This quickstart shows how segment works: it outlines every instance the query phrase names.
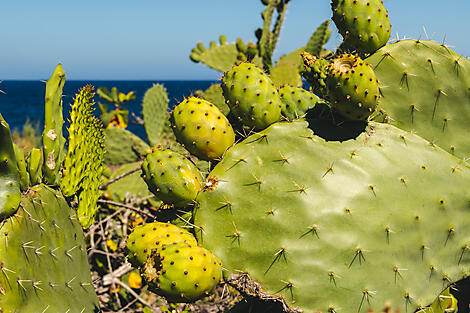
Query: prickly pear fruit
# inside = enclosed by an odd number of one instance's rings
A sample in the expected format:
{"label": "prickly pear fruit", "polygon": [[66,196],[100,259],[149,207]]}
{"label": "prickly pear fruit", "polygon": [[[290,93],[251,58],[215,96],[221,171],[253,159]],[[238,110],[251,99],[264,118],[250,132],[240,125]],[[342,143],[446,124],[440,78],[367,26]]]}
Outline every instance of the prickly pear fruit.
{"label": "prickly pear fruit", "polygon": [[26,167],[26,161],[24,153],[24,150],[15,144],[13,144],[13,146],[15,153],[17,164],[18,171],[20,175],[20,187],[21,191],[25,191],[29,188],[30,182],[29,174]]}
{"label": "prickly pear fruit", "polygon": [[326,78],[328,74],[328,70],[329,62],[322,58],[318,58],[306,52],[301,54],[304,64],[304,69],[302,72],[302,76],[304,77],[311,87],[313,92],[323,98],[327,98]]}
{"label": "prickly pear fruit", "polygon": [[307,110],[314,107],[321,99],[313,93],[309,92],[302,88],[293,86],[285,85],[278,90],[279,95],[282,103],[282,112],[283,116],[289,120],[293,120],[303,116]]}
{"label": "prickly pear fruit", "polygon": [[332,0],[331,3],[333,14],[332,18],[344,39],[342,47],[354,51],[366,53],[372,53],[386,44],[390,37],[391,26],[389,20],[387,10],[384,8],[383,1],[379,0]]}
{"label": "prickly pear fruit", "polygon": [[262,130],[271,124],[279,120],[282,106],[276,89],[268,76],[260,69],[253,64],[249,63],[242,63],[235,66],[229,71],[225,73],[222,79],[222,87],[224,96],[233,114],[243,123],[258,130]]}
{"label": "prickly pear fruit", "polygon": [[159,146],[151,151],[145,158],[142,164],[142,177],[147,184],[150,191],[155,194],[157,198],[168,204],[172,204],[176,207],[185,207],[193,202],[202,186],[203,177],[193,163],[180,154]]}
{"label": "prickly pear fruit", "polygon": [[345,54],[335,59],[330,64],[328,69],[327,86],[329,99],[332,103],[333,108],[340,114],[349,119],[356,120],[367,120],[370,115],[375,111],[378,104],[379,94],[378,82],[372,68],[357,56],[349,54]]}
{"label": "prickly pear fruit", "polygon": [[197,245],[197,242],[193,235],[184,229],[169,223],[154,222],[136,227],[129,236],[127,242],[127,249],[129,252],[129,261],[135,266],[139,267],[146,262],[148,255],[149,257],[154,250],[159,250],[163,245],[167,245],[175,243],[186,243],[192,245]]}
{"label": "prickly pear fruit", "polygon": [[194,97],[189,97],[175,107],[170,118],[174,133],[178,141],[184,145],[187,150],[201,159],[208,160],[212,160],[221,157],[227,148],[231,146],[235,140],[235,135],[231,125],[225,116],[215,105],[205,100]]}
{"label": "prickly pear fruit", "polygon": [[10,128],[0,113],[0,221],[14,214],[19,207],[21,194],[20,187],[20,177],[17,168],[17,163],[13,146],[11,139]]}
{"label": "prickly pear fruit", "polygon": [[158,252],[154,252],[147,260],[144,266],[143,276],[147,281],[149,285],[149,290],[166,297],[168,300],[176,302],[188,302],[193,301],[208,295],[216,286],[222,277],[222,268],[221,261],[214,254],[202,247],[185,243],[177,243],[175,244],[166,245]]}

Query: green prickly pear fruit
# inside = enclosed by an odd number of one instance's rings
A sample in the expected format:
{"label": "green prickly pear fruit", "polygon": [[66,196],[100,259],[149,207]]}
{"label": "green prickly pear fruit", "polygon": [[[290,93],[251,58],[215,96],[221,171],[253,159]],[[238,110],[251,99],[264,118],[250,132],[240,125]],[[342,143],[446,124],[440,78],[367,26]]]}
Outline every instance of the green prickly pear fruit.
{"label": "green prickly pear fruit", "polygon": [[127,244],[127,249],[129,252],[129,261],[135,266],[139,267],[143,265],[154,250],[159,250],[163,245],[167,245],[175,243],[186,243],[192,245],[197,245],[197,242],[193,235],[184,229],[169,223],[154,222],[143,225],[137,226],[128,237]]}
{"label": "green prickly pear fruit", "polygon": [[142,164],[142,176],[150,191],[155,194],[157,198],[168,204],[172,204],[176,207],[185,207],[192,203],[201,189],[203,180],[202,175],[193,163],[180,154],[159,146],[151,151],[145,158]]}
{"label": "green prickly pear fruit", "polygon": [[235,135],[231,125],[222,112],[213,104],[205,100],[194,97],[189,97],[175,107],[170,119],[174,133],[177,139],[187,150],[201,159],[208,160],[212,160],[221,157],[224,153],[235,141]]}
{"label": "green prickly pear fruit", "polygon": [[314,93],[319,95],[322,98],[327,98],[326,78],[328,74],[328,70],[329,62],[322,58],[318,58],[306,52],[301,54],[304,64],[304,70],[302,71],[302,75],[310,85]]}
{"label": "green prickly pear fruit", "polygon": [[381,0],[332,0],[331,3],[333,14],[332,18],[344,39],[342,47],[354,51],[365,53],[372,53],[386,44],[390,37],[391,27],[388,16],[388,13]]}
{"label": "green prickly pear fruit", "polygon": [[17,163],[15,153],[11,139],[11,135],[9,126],[0,113],[0,221],[14,214],[17,210],[19,206],[21,198],[20,183],[20,177],[17,168]]}
{"label": "green prickly pear fruit", "polygon": [[327,79],[328,95],[333,107],[338,113],[351,120],[367,120],[370,115],[375,111],[380,97],[379,92],[378,81],[371,67],[360,58],[350,54],[345,54],[335,59],[330,64],[328,68],[328,75]]}
{"label": "green prickly pear fruit", "polygon": [[233,114],[243,123],[258,130],[262,130],[271,124],[278,121],[280,117],[282,105],[277,91],[270,78],[260,69],[253,64],[249,63],[242,63],[235,66],[229,71],[225,73],[222,79],[222,87],[224,96]]}
{"label": "green prickly pear fruit", "polygon": [[317,103],[321,101],[320,98],[313,93],[309,92],[302,88],[293,86],[285,85],[278,90],[279,95],[282,103],[282,115],[289,120],[293,120],[298,118],[304,116],[307,110],[313,108]]}
{"label": "green prickly pear fruit", "polygon": [[222,268],[221,261],[214,254],[202,247],[185,243],[178,243],[174,244],[166,245],[158,252],[154,252],[147,260],[144,266],[143,276],[147,281],[149,285],[149,290],[166,297],[169,301],[178,302],[191,302],[208,295],[211,293],[222,278]]}

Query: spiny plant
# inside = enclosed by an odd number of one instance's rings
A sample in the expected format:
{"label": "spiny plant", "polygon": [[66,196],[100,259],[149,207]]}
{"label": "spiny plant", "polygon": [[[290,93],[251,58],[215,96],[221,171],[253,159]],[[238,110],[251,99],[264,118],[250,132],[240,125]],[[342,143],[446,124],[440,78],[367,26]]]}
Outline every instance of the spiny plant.
{"label": "spiny plant", "polygon": [[[452,312],[456,310],[456,301],[452,294],[455,284],[469,275],[468,211],[470,167],[465,160],[465,113],[468,96],[467,60],[446,47],[429,41],[409,40],[383,46],[389,37],[387,12],[380,1],[332,1],[333,16],[353,17],[351,22],[335,17],[334,22],[344,30],[344,42],[333,56],[303,54],[306,68],[304,74],[321,100],[303,113],[304,118],[278,122],[279,116],[271,123],[256,127],[248,117],[238,120],[256,131],[227,149],[213,166],[195,200],[197,204],[191,220],[198,242],[215,253],[224,264],[226,282],[240,291],[246,298],[244,309],[261,308],[256,301],[277,303],[282,312],[379,312],[383,310],[406,312]],[[242,116],[235,111],[243,106],[252,107],[242,102],[244,93],[278,97],[279,92],[261,89],[253,80],[239,87],[239,81],[222,81],[223,95],[232,112],[228,116]],[[238,65],[226,70],[226,77],[238,75]],[[251,62],[242,63],[243,67],[258,68],[254,57]],[[232,99],[231,90],[236,88],[242,97]],[[234,130],[241,132],[244,127],[233,123]],[[375,43],[377,27],[383,30]],[[362,44],[360,36],[373,40]],[[457,103],[462,116],[455,117]],[[370,26],[371,22],[383,19],[380,23]],[[273,74],[274,70],[264,66],[265,70]],[[360,53],[344,55],[346,51]],[[245,48],[238,42],[239,51]]]}
{"label": "spiny plant", "polygon": [[[62,135],[62,90],[65,80],[65,73],[59,63],[46,85],[46,114],[42,149],[34,148],[25,161],[23,151],[13,146],[8,125],[0,116],[0,134],[2,162],[0,166],[0,180],[2,187],[0,195],[0,226],[2,237],[0,244],[0,292],[0,312],[44,312],[48,311],[61,312],[99,312],[100,308],[92,283],[82,229],[82,225],[88,227],[93,221],[101,175],[100,169],[103,152],[103,136],[101,125],[92,115],[92,87],[88,86],[82,89],[76,97],[72,106],[69,134],[69,152],[65,153],[65,139]],[[78,211],[69,205],[68,200],[75,204],[78,199]]]}

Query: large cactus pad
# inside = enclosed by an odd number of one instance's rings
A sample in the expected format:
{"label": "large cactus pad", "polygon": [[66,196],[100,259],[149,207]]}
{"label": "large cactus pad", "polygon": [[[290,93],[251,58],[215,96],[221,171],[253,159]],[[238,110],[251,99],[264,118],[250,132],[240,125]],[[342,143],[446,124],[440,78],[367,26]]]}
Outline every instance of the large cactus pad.
{"label": "large cactus pad", "polygon": [[31,188],[28,195],[22,199],[21,206],[16,214],[0,224],[1,235],[0,246],[0,311],[9,313],[64,312],[76,313],[85,312],[99,312],[99,304],[91,280],[82,230],[75,212],[70,209],[62,195],[43,185],[38,185]]}
{"label": "large cactus pad", "polygon": [[470,62],[447,47],[432,41],[407,40],[387,45],[366,60],[373,68],[380,83],[383,97],[381,101],[381,108],[386,111],[387,121],[405,130],[413,131],[459,157],[464,158],[470,157],[470,142],[467,135],[468,123],[470,119]]}
{"label": "large cactus pad", "polygon": [[306,312],[355,312],[380,311],[390,302],[393,311],[412,312],[421,307],[428,306],[450,284],[467,275],[470,263],[469,202],[470,169],[467,164],[417,136],[388,125],[371,123],[367,130],[354,139],[342,142],[325,140],[314,135],[304,120],[291,123],[277,123],[228,150],[222,161],[208,175],[214,187],[199,195],[200,206],[195,215],[195,223],[200,226],[199,240],[222,259],[225,268],[232,272],[248,272],[254,280],[261,282],[268,293],[282,295],[292,307],[299,306]]}

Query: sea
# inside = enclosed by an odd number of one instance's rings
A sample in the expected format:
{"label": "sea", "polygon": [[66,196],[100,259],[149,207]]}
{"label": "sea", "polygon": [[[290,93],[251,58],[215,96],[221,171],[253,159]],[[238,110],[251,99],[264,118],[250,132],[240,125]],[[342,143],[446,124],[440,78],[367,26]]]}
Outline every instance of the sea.
{"label": "sea", "polygon": [[[147,89],[158,83],[163,85],[167,89],[169,100],[169,111],[173,109],[177,104],[193,94],[197,90],[205,90],[216,81],[186,81],[182,80],[160,81],[96,81],[72,80],[65,83],[63,91],[63,101],[65,125],[67,127],[70,108],[74,96],[78,91],[82,87],[89,84],[93,85],[96,89],[100,87],[107,87],[110,91],[113,86],[121,92],[127,93],[131,91],[135,92],[136,96],[135,100],[124,103],[124,108],[138,117],[142,117],[142,100]],[[45,92],[45,83],[41,81],[35,81],[7,80],[0,83],[0,112],[4,118],[9,124],[11,129],[16,129],[21,130],[23,126],[28,120],[34,124],[39,122],[41,131],[43,128]],[[143,139],[146,139],[145,131],[142,125],[129,123],[128,129]],[[95,102],[99,101],[104,103],[107,101],[101,100],[96,94]],[[98,116],[99,109],[96,106],[96,111]]]}

